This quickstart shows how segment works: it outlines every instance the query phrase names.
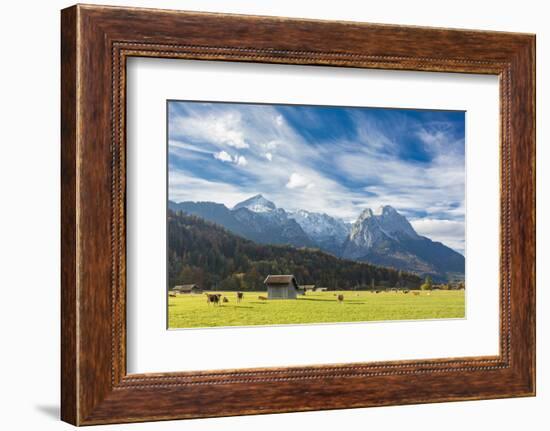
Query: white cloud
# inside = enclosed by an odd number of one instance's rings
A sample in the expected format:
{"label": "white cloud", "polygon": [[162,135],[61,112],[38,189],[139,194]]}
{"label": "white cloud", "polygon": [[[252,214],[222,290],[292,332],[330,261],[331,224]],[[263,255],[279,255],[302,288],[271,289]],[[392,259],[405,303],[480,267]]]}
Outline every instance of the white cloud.
{"label": "white cloud", "polygon": [[275,122],[278,127],[282,126],[284,121],[282,115],[277,115],[275,118]]}
{"label": "white cloud", "polygon": [[272,161],[273,156],[271,152],[270,154],[269,152],[265,154],[265,158],[270,161]]}
{"label": "white cloud", "polygon": [[230,154],[225,151],[221,151],[213,154],[214,158],[223,162],[229,162],[233,161],[233,159]]}
{"label": "white cloud", "polygon": [[233,163],[237,165],[242,167],[247,166],[248,162],[245,156],[239,155],[232,156],[227,152],[223,150],[222,151],[214,153],[213,154],[214,158],[223,162],[229,163]]}
{"label": "white cloud", "polygon": [[183,117],[177,117],[170,125],[171,132],[180,135],[184,135],[192,139],[207,141],[217,144],[231,147],[239,149],[248,148],[249,146],[245,139],[241,125],[241,116],[236,112],[227,112],[225,113],[215,113],[207,115],[191,115]]}
{"label": "white cloud", "polygon": [[239,166],[246,166],[248,163],[247,159],[243,156],[241,155],[235,157],[234,162]]}
{"label": "white cloud", "polygon": [[288,181],[286,185],[286,187],[290,189],[303,188],[311,189],[315,185],[309,179],[304,176],[295,172],[290,175],[290,176]]}
{"label": "white cloud", "polygon": [[464,254],[465,244],[465,225],[463,221],[448,220],[424,218],[422,219],[412,220],[411,223],[418,234],[425,236],[431,239],[442,243],[452,248],[460,253]]}

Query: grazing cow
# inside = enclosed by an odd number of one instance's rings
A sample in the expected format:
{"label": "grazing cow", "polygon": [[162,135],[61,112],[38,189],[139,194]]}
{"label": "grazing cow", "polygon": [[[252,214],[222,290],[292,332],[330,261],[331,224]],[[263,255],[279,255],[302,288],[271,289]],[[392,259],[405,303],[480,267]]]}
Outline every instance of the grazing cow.
{"label": "grazing cow", "polygon": [[223,296],[223,303],[228,303],[229,301],[229,299],[227,297]]}
{"label": "grazing cow", "polygon": [[213,294],[205,293],[205,294],[207,297],[207,303],[208,305],[213,304],[214,306],[216,305],[220,305],[221,296],[223,295],[219,294]]}
{"label": "grazing cow", "polygon": [[375,292],[376,294],[380,293],[380,290],[376,290]]}
{"label": "grazing cow", "polygon": [[409,290],[404,290],[403,292],[404,294],[408,294],[409,292]]}
{"label": "grazing cow", "polygon": [[420,294],[420,292],[418,291],[414,291],[413,294],[415,296],[419,296]]}
{"label": "grazing cow", "polygon": [[268,300],[268,298],[264,296],[258,296],[259,301],[260,300],[265,300],[263,301]]}
{"label": "grazing cow", "polygon": [[237,303],[240,303],[244,296],[244,293],[242,292],[237,292]]}
{"label": "grazing cow", "polygon": [[344,295],[343,294],[339,294],[337,298],[339,303],[343,303],[344,299]]}

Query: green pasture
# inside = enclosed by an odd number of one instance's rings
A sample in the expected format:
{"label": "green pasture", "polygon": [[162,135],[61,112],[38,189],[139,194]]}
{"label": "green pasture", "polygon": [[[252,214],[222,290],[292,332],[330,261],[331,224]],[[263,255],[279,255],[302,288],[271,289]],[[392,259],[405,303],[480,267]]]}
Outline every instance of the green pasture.
{"label": "green pasture", "polygon": [[[381,292],[377,294],[369,291],[309,292],[304,296],[289,300],[260,300],[259,296],[267,296],[267,292],[244,292],[244,299],[238,304],[236,292],[210,292],[221,293],[230,301],[217,306],[207,304],[206,294],[179,294],[175,297],[169,297],[168,306],[169,328],[186,328],[230,326],[349,322],[450,318],[463,318],[465,314],[465,291],[420,291],[418,295],[400,292]],[[337,299],[338,294],[344,294],[344,301],[340,304]]]}

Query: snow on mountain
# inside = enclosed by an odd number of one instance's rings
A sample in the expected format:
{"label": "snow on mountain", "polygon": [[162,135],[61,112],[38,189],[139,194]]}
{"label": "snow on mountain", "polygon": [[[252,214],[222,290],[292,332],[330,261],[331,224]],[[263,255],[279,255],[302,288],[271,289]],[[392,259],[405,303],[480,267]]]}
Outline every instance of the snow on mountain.
{"label": "snow on mountain", "polygon": [[242,213],[243,208],[279,224],[287,223],[291,220],[301,227],[301,228],[314,243],[321,248],[326,249],[332,252],[336,252],[346,239],[351,228],[351,224],[346,223],[342,220],[335,218],[323,213],[310,212],[305,210],[287,211],[281,208],[277,208],[275,204],[267,199],[262,195],[258,194],[235,205],[232,210],[236,215],[237,218],[241,218],[243,222],[253,223],[254,221],[250,215]]}
{"label": "snow on mountain", "polygon": [[265,198],[260,194],[258,194],[237,204],[233,207],[233,211],[242,208],[246,208],[256,213],[267,213],[276,210],[276,207],[274,203]]}
{"label": "snow on mountain", "polygon": [[351,229],[351,224],[347,223],[340,219],[335,218],[323,213],[310,212],[305,210],[299,210],[292,212],[288,212],[289,217],[293,218],[314,241],[319,242],[330,240],[333,240],[341,244],[345,241]]}

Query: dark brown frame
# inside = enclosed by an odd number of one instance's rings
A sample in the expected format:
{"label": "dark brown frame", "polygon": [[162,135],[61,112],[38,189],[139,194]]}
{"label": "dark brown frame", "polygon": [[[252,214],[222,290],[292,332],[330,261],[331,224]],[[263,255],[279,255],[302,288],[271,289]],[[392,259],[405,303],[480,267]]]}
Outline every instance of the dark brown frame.
{"label": "dark brown frame", "polygon": [[[62,94],[62,185],[62,374],[61,419],[77,425],[267,413],[526,396],[535,395],[535,35],[306,20],[78,5],[62,10]],[[501,219],[501,235],[500,302],[501,330],[500,355],[493,357],[446,358],[435,360],[344,364],[302,367],[127,375],[125,364],[125,66],[128,56],[136,56],[351,67],[492,74],[500,76],[501,158]]]}

